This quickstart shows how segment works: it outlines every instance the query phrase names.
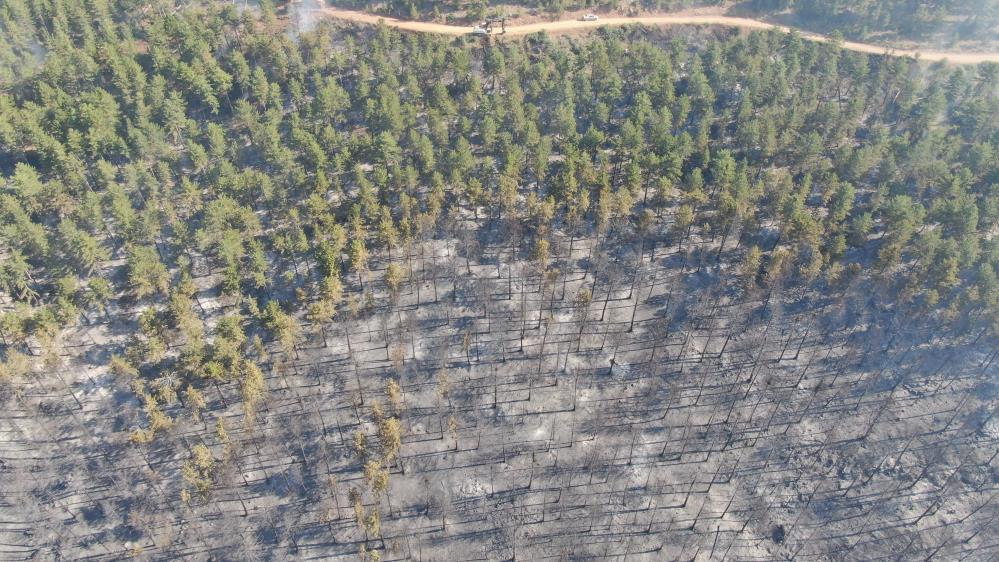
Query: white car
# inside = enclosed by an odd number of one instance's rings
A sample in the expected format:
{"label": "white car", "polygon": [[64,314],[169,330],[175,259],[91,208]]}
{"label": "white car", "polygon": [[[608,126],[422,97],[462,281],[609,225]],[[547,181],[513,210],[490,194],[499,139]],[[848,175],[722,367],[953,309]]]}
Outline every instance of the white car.
{"label": "white car", "polygon": [[588,14],[587,14],[582,17],[582,21],[596,21],[600,18],[597,15],[590,13]]}
{"label": "white car", "polygon": [[471,32],[472,35],[488,35],[489,31],[485,28],[480,26],[474,26]]}

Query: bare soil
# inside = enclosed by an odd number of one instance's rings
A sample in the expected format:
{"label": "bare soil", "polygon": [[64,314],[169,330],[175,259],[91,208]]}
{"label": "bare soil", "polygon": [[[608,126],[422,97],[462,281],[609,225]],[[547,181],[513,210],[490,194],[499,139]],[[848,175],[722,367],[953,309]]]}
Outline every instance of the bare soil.
{"label": "bare soil", "polygon": [[[635,24],[654,26],[687,25],[720,25],[752,30],[776,29],[785,32],[797,31],[804,39],[825,43],[831,39],[824,35],[802,31],[786,26],[748,18],[728,16],[700,11],[689,14],[652,15],[632,17],[620,16],[602,17],[595,21],[582,21],[574,11],[570,17],[574,18],[548,22],[538,21],[533,23],[506,25],[506,36],[520,36],[538,32],[560,33],[611,26]],[[917,48],[897,49],[875,44],[845,41],[841,47],[851,50],[865,53],[912,57],[931,62],[945,61],[954,64],[977,64],[985,62],[999,62],[999,52],[972,52],[921,50]],[[325,8],[316,12],[325,16],[347,21],[376,25],[380,21],[390,26],[407,31],[453,35],[463,35],[471,33],[472,27],[428,22],[408,21],[361,12],[332,8]]]}

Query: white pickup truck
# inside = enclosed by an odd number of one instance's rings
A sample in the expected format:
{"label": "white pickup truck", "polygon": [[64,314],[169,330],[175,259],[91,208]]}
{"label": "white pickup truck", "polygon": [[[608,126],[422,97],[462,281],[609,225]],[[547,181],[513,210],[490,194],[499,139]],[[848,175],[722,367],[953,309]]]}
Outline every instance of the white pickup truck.
{"label": "white pickup truck", "polygon": [[581,17],[582,21],[596,21],[600,18],[595,14],[589,13]]}
{"label": "white pickup truck", "polygon": [[472,35],[489,35],[489,30],[483,27],[479,26],[474,26],[471,32]]}

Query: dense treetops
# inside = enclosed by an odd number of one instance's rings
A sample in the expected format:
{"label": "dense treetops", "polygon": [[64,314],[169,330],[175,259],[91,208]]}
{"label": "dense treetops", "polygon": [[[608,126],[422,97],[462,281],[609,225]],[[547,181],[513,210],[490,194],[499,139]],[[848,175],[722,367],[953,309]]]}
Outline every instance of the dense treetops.
{"label": "dense treetops", "polygon": [[[576,42],[533,36],[520,41],[491,42],[400,34],[387,29],[321,29],[293,40],[266,2],[260,15],[233,7],[166,9],[166,1],[139,11],[131,0],[1,0],[0,21],[8,38],[0,92],[0,279],[4,374],[24,372],[31,353],[55,362],[60,331],[117,310],[139,328],[111,363],[117,373],[134,377],[149,423],[134,439],[144,443],[171,425],[161,410],[178,394],[216,381],[239,381],[248,418],[262,393],[259,359],[294,353],[304,320],[318,326],[359,309],[389,303],[406,276],[399,263],[384,267],[397,248],[449,233],[450,216],[475,216],[486,230],[500,224],[518,229],[521,253],[545,271],[551,229],[606,239],[660,236],[677,245],[693,235],[723,239],[718,255],[702,257],[706,264],[740,278],[736,291],[793,287],[835,297],[850,283],[866,283],[885,305],[919,310],[958,330],[982,321],[999,327],[999,241],[994,237],[999,211],[999,65],[970,68],[925,67],[906,59],[863,55],[773,32],[682,40],[623,28]],[[206,284],[223,294],[224,311],[210,322],[197,297]]]}

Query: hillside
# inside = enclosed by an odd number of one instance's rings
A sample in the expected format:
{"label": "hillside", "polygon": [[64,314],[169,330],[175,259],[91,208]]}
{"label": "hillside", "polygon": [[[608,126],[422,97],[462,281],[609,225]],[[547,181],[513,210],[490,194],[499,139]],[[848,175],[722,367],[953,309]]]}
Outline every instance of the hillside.
{"label": "hillside", "polygon": [[739,33],[721,28],[609,28],[582,36],[533,35],[494,40],[424,34],[323,20],[310,32],[291,34],[283,6],[194,5],[166,0],[0,0],[0,304],[0,559],[295,559],[354,560],[995,559],[999,431],[995,416],[999,323],[999,73],[996,65],[953,66],[861,53],[775,31]]}

